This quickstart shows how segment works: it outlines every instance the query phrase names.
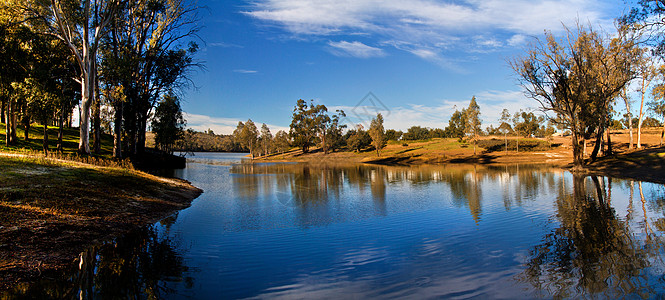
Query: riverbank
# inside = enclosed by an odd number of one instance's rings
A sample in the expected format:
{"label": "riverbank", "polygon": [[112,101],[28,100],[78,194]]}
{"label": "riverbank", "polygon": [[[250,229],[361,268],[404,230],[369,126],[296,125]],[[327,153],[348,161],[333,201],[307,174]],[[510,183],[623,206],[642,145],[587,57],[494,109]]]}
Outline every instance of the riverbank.
{"label": "riverbank", "polygon": [[[452,139],[437,139],[405,143],[391,143],[377,156],[375,151],[350,152],[346,151],[334,152],[325,154],[319,149],[313,149],[310,153],[304,154],[299,150],[294,150],[281,154],[260,158],[256,161],[274,161],[345,164],[352,163],[363,163],[401,166],[422,165],[459,164],[479,164],[492,166],[516,164],[530,164],[547,165],[564,169],[571,170],[573,160],[570,139],[565,137],[557,137],[551,141],[552,148],[544,148],[528,151],[503,151],[478,147],[474,150],[472,146],[458,143]],[[646,131],[642,137],[643,149],[628,149],[628,134],[625,130],[612,133],[613,147],[616,154],[608,157],[600,157],[596,161],[588,163],[582,174],[607,176],[659,183],[665,183],[665,147],[658,146],[660,138],[659,130]],[[508,138],[508,144],[515,143],[515,138]],[[591,152],[592,143],[588,145],[588,152]],[[497,139],[499,137],[491,137],[486,140]]]}
{"label": "riverbank", "polygon": [[5,290],[71,266],[83,250],[91,246],[110,239],[131,229],[153,223],[187,207],[202,191],[183,180],[162,178],[138,171],[112,167],[103,167],[80,163],[19,154],[0,153],[0,234],[0,289]]}

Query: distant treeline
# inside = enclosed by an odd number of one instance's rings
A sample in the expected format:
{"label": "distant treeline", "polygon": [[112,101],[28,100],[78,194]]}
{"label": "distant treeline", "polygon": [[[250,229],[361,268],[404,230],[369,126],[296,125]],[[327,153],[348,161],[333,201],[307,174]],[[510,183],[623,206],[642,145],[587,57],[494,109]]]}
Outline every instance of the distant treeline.
{"label": "distant treeline", "polygon": [[211,130],[204,132],[198,132],[191,129],[186,130],[182,139],[175,145],[175,151],[207,152],[248,152],[248,150],[243,148],[239,143],[234,142],[234,139],[232,135],[216,134]]}

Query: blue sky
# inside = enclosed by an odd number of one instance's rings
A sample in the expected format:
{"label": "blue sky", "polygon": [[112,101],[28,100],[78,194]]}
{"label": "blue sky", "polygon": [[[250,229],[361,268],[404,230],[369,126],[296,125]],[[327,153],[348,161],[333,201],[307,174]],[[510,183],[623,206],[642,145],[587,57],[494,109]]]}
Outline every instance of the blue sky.
{"label": "blue sky", "polygon": [[[383,112],[386,127],[404,130],[413,125],[444,128],[453,110],[466,107],[474,94],[482,111],[483,125],[496,124],[502,108],[512,111],[537,108],[535,101],[524,98],[506,61],[523,53],[526,43],[534,37],[542,37],[544,29],[560,34],[563,24],[573,25],[576,19],[611,32],[613,19],[629,9],[623,0],[603,1],[573,0],[554,1],[526,0],[410,0],[273,0],[233,1],[201,0],[198,4],[203,5],[201,38],[205,41],[197,58],[205,63],[207,70],[192,74],[197,88],[185,92],[183,107],[190,128],[201,131],[210,128],[216,133],[230,134],[238,122],[250,118],[258,125],[266,122],[274,133],[281,129],[288,129],[294,105],[298,99],[313,100],[328,107],[329,111],[342,108],[349,116],[348,123],[361,123],[368,118],[365,113]],[[362,101],[371,91],[374,101]]]}

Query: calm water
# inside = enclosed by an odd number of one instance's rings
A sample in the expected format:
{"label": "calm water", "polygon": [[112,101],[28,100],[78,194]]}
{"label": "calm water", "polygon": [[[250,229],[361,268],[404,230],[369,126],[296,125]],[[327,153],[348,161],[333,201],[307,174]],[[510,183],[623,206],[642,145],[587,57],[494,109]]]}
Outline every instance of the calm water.
{"label": "calm water", "polygon": [[243,154],[197,154],[176,174],[206,191],[190,207],[165,220],[82,254],[83,262],[60,280],[48,280],[38,285],[20,287],[17,294],[63,297],[127,298],[183,298],[204,299],[239,298],[539,298],[593,296],[612,299],[619,295],[654,298],[665,293],[663,233],[665,229],[665,190],[662,185],[599,177],[575,177],[563,171],[535,167],[431,166],[423,167],[345,166],[290,164],[238,164]]}

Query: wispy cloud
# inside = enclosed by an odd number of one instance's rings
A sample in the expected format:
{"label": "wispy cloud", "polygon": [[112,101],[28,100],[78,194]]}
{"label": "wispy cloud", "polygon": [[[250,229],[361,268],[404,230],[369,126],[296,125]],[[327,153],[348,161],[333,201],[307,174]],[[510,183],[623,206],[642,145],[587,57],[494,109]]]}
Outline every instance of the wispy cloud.
{"label": "wispy cloud", "polygon": [[[474,0],[456,2],[431,0],[358,0],[350,1],[328,0],[313,1],[293,0],[256,0],[251,8],[243,13],[254,18],[279,26],[294,36],[303,37],[339,36],[357,34],[375,38],[377,42],[385,41],[399,49],[408,51],[423,59],[434,62],[444,67],[452,67],[456,65],[445,61],[443,51],[454,47],[467,50],[471,47],[476,47],[478,51],[488,51],[494,48],[518,46],[523,40],[524,36],[541,34],[544,29],[557,31],[562,29],[561,23],[570,24],[577,19],[611,28],[612,19],[604,16],[602,4],[591,0]],[[330,46],[362,52],[346,52],[353,56],[368,57],[383,53],[382,50],[357,42],[342,42]],[[362,46],[368,47],[369,54],[361,51]],[[481,41],[472,37],[483,35]]]}
{"label": "wispy cloud", "polygon": [[[239,121],[245,122],[247,120],[242,120],[234,118],[227,118],[213,117],[206,115],[186,113],[185,111],[184,116],[187,121],[187,127],[197,131],[205,131],[209,129],[213,130],[214,133],[219,134],[232,134]],[[280,130],[284,130],[288,133],[289,127],[267,124],[273,134]],[[258,128],[262,123],[258,120],[253,120]]]}
{"label": "wispy cloud", "polygon": [[338,56],[350,56],[360,58],[382,57],[386,55],[386,54],[382,49],[366,45],[358,41],[348,42],[347,41],[333,42],[332,41],[327,44],[332,47],[331,53]]}
{"label": "wispy cloud", "polygon": [[207,44],[212,47],[231,48],[244,48],[244,46],[230,43],[220,42],[213,42]]}
{"label": "wispy cloud", "polygon": [[255,70],[238,69],[235,69],[234,71],[233,69],[233,72],[245,74],[254,74],[259,72]]}
{"label": "wispy cloud", "polygon": [[[361,124],[365,127],[369,126],[369,121],[380,112],[384,116],[385,128],[405,130],[412,126],[419,126],[433,128],[445,128],[450,118],[455,111],[465,109],[469,104],[471,96],[466,99],[448,99],[440,100],[438,105],[430,105],[408,104],[401,106],[388,108],[384,107],[370,106],[353,107],[349,106],[340,106],[328,107],[333,111],[339,109],[344,110],[347,116],[346,121],[347,125]],[[475,95],[478,104],[481,110],[481,119],[483,123],[483,128],[489,125],[498,126],[501,113],[504,108],[509,110],[511,114],[521,110],[532,111],[536,109],[533,102],[526,98],[521,90],[501,91],[490,90],[480,92]]]}

